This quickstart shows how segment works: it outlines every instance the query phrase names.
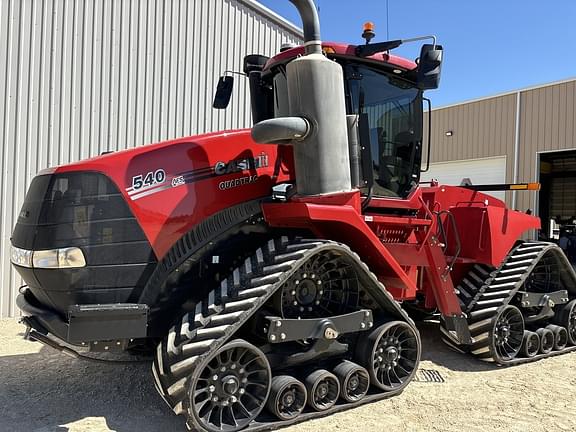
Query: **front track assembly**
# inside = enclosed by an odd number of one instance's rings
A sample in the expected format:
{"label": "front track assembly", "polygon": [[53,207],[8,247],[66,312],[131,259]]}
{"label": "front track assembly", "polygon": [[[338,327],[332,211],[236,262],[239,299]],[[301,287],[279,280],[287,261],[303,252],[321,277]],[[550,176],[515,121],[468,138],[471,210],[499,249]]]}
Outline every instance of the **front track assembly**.
{"label": "front track assembly", "polygon": [[421,341],[413,322],[359,258],[345,246],[331,241],[292,239],[283,237],[268,242],[237,268],[176,324],[158,346],[153,371],[157,390],[176,413],[185,415],[189,429],[204,431],[266,430],[284,426],[399,394],[414,377],[420,360]]}
{"label": "front track assembly", "polygon": [[466,315],[473,342],[470,346],[458,345],[454,337],[441,325],[443,340],[449,345],[462,351],[468,351],[482,360],[507,365],[523,363],[576,350],[576,274],[561,249],[556,244],[541,242],[524,242],[513,248],[498,269],[492,269],[486,266],[476,265],[456,288],[463,311]]}

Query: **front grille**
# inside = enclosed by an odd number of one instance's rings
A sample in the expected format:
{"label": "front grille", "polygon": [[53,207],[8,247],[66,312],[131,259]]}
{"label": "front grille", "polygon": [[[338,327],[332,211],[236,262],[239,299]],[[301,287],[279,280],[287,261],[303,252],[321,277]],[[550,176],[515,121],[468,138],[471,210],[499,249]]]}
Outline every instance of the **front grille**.
{"label": "front grille", "polygon": [[[35,250],[61,247],[122,243],[128,241],[146,241],[145,236],[117,188],[108,178],[101,174],[88,172],[62,174],[39,176],[34,179],[25,200],[13,237],[13,244],[18,247]],[[30,226],[37,230],[34,236],[30,236]],[[22,229],[29,232],[21,233]]]}
{"label": "front grille", "polygon": [[37,298],[57,310],[64,311],[72,304],[123,302],[136,298],[156,265],[156,258],[144,233],[116,185],[104,175],[96,172],[73,172],[37,176],[33,181],[28,192],[12,236],[12,245],[27,250],[41,250],[72,247],[81,247],[86,260],[87,267],[78,269],[33,269],[32,274],[18,269]]}

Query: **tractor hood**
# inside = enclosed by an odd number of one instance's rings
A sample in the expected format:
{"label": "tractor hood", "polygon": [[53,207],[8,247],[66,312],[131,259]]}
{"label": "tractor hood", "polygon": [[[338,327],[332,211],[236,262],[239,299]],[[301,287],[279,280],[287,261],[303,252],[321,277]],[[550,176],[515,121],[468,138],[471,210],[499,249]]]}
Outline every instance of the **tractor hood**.
{"label": "tractor hood", "polygon": [[[111,181],[138,222],[157,257],[161,258],[177,240],[198,223],[214,213],[246,201],[270,195],[273,184],[290,179],[291,154],[289,149],[280,149],[284,154],[279,158],[277,145],[256,145],[250,137],[249,129],[207,134],[158,143],[108,154],[71,164],[42,171],[34,182],[43,177],[50,176],[52,184],[62,177],[68,183],[71,175],[75,173],[80,180],[68,189],[60,191],[49,189],[53,195],[44,198],[51,201],[65,197],[81,196],[82,173],[99,173]],[[22,220],[28,211],[25,204],[18,222],[25,225],[26,220]],[[35,190],[34,183],[29,190]]]}

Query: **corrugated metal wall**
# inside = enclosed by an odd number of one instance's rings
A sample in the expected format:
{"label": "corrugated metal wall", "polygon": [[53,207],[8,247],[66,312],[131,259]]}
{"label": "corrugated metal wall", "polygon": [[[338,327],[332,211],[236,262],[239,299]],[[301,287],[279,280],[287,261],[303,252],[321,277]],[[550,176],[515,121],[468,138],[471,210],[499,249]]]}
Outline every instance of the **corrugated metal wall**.
{"label": "corrugated metal wall", "polygon": [[30,180],[41,169],[97,155],[104,151],[123,149],[157,141],[209,131],[249,126],[250,120],[248,90],[244,79],[237,77],[231,106],[225,111],[211,110],[211,103],[218,76],[225,70],[242,70],[242,57],[248,53],[275,54],[283,43],[300,41],[300,33],[297,28],[268,13],[251,0],[0,0],[0,164],[2,171],[0,178],[0,284],[0,317],[16,315],[14,299],[20,280],[9,267],[9,238]]}
{"label": "corrugated metal wall", "polygon": [[[432,113],[432,154],[431,161],[435,162],[507,155],[506,182],[533,182],[538,181],[537,165],[539,152],[554,150],[576,149],[576,80],[571,80],[484,99],[436,109]],[[537,211],[536,192],[517,192],[515,208],[522,210],[531,209]],[[519,125],[516,127],[517,105],[518,98],[520,100]],[[506,200],[509,205],[513,205],[512,193],[507,191]],[[446,131],[454,131],[451,137],[446,136]],[[516,167],[517,179],[513,178]]]}
{"label": "corrugated metal wall", "polygon": [[[432,115],[432,141],[431,162],[436,162],[482,158],[494,156],[506,156],[507,164],[506,181],[513,181],[513,171],[515,132],[516,95],[512,94],[480,101],[433,110]],[[446,131],[453,131],[453,136],[446,136]],[[508,202],[510,197],[506,196]]]}
{"label": "corrugated metal wall", "polygon": [[[576,149],[576,80],[530,90],[521,93],[519,138],[520,142],[518,157],[518,171],[520,180],[531,181],[538,181],[538,152],[558,150]],[[536,192],[518,193],[517,209],[523,209],[531,208],[537,210]]]}

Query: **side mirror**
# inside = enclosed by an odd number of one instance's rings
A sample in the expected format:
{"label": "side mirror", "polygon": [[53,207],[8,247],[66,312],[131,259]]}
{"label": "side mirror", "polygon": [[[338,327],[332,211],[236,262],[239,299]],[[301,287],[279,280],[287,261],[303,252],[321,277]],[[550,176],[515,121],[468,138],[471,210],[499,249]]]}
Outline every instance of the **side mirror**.
{"label": "side mirror", "polygon": [[243,60],[243,70],[244,74],[249,75],[253,71],[262,71],[264,67],[269,59],[269,57],[261,55],[255,54],[246,55]]}
{"label": "side mirror", "polygon": [[424,44],[421,49],[418,65],[417,78],[417,85],[419,89],[424,90],[437,89],[439,85],[440,80],[443,49],[441,45]]}
{"label": "side mirror", "polygon": [[213,108],[218,109],[225,109],[229,104],[231,97],[233,88],[234,78],[231,76],[223,76],[219,79],[213,103]]}

